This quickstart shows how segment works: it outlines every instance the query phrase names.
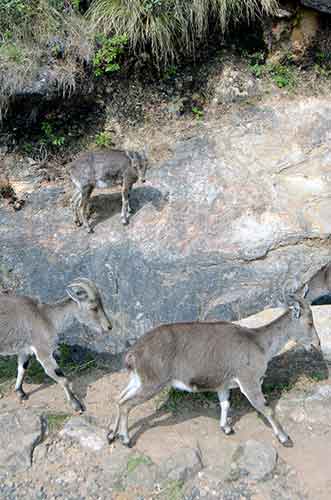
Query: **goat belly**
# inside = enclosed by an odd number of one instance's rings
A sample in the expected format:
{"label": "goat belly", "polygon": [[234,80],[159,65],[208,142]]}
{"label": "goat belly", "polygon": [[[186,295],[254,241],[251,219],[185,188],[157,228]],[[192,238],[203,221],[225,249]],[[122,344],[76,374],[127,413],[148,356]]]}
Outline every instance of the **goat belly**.
{"label": "goat belly", "polygon": [[172,380],[171,384],[173,388],[178,389],[183,391],[192,392],[193,392],[194,389],[191,387],[178,380]]}

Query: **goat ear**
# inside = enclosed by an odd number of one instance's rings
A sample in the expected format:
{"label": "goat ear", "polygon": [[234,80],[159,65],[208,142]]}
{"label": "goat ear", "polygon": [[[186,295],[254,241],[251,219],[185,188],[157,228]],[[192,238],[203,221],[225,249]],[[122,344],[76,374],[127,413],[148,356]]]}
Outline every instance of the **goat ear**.
{"label": "goat ear", "polygon": [[309,286],[310,285],[306,284],[305,285],[302,292],[302,297],[304,298],[306,297],[309,290]]}
{"label": "goat ear", "polygon": [[294,303],[292,307],[292,315],[294,319],[299,319],[301,315],[301,306],[299,302],[294,302]]}

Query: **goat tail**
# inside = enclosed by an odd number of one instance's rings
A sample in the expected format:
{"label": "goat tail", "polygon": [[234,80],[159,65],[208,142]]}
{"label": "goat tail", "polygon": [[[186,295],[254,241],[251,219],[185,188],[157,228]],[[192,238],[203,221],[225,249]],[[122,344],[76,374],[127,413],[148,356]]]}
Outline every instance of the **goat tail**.
{"label": "goat tail", "polygon": [[136,361],[134,353],[131,351],[130,351],[125,355],[124,362],[125,368],[129,371],[134,371],[136,368]]}

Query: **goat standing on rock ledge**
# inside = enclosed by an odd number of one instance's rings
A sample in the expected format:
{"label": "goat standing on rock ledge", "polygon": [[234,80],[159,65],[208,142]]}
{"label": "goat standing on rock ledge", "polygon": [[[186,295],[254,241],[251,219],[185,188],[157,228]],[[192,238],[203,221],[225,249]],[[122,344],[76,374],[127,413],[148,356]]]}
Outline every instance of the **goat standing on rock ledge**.
{"label": "goat standing on rock ledge", "polygon": [[70,170],[71,180],[75,186],[76,190],[72,198],[72,206],[74,213],[74,221],[76,225],[84,225],[90,233],[92,230],[88,220],[89,202],[90,197],[94,188],[105,188],[114,185],[122,185],[122,222],[124,225],[128,223],[128,217],[132,210],[129,203],[130,192],[134,183],[138,181],[145,182],[145,176],[148,163],[145,147],[144,152],[126,151],[115,150],[82,153],[71,165]]}
{"label": "goat standing on rock ledge", "polygon": [[23,382],[30,356],[35,355],[49,377],[62,386],[66,396],[75,411],[82,411],[83,407],[80,402],[70,389],[69,384],[53,356],[53,352],[58,341],[57,332],[68,320],[75,318],[80,322],[100,333],[111,330],[112,326],[104,311],[100,296],[94,284],[87,279],[79,278],[67,286],[66,291],[69,297],[53,304],[44,304],[26,296],[0,296],[0,355],[18,355],[18,371],[15,389],[20,399],[25,400],[27,396],[23,389]]}
{"label": "goat standing on rock ledge", "polygon": [[130,349],[125,358],[125,365],[131,375],[130,382],[119,397],[117,418],[113,429],[109,433],[108,438],[110,442],[119,436],[124,444],[130,445],[128,430],[128,415],[131,409],[153,397],[167,385],[189,392],[214,391],[218,393],[221,409],[220,427],[226,435],[233,433],[228,421],[229,399],[231,389],[238,387],[255,409],[267,419],[279,441],[285,446],[292,446],[291,440],[274,417],[271,409],[266,406],[261,386],[269,361],[283,349],[289,340],[294,340],[309,349],[313,346],[320,350],[320,341],[314,326],[312,312],[307,302],[300,298],[295,298],[293,312],[289,309],[273,322],[259,328],[246,328],[226,321],[179,323],[163,325],[148,332]]}

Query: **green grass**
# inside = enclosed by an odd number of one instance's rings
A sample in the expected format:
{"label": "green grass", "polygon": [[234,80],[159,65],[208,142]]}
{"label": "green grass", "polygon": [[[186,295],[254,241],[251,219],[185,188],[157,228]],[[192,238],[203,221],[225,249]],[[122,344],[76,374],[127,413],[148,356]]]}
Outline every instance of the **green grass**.
{"label": "green grass", "polygon": [[49,434],[53,434],[57,433],[60,429],[62,429],[65,422],[70,416],[69,414],[64,414],[66,413],[58,414],[50,413],[46,415],[48,431]]}
{"label": "green grass", "polygon": [[100,132],[96,135],[95,140],[96,145],[103,148],[108,148],[112,146],[113,142],[112,136],[110,132],[106,131],[102,131],[104,132]]}
{"label": "green grass", "polygon": [[190,393],[183,391],[177,390],[172,388],[170,389],[166,389],[161,392],[156,400],[156,404],[157,408],[163,410],[168,411],[174,414],[178,413],[183,407],[202,406],[206,407],[213,406],[218,401],[216,393],[210,392]]}
{"label": "green grass", "polygon": [[162,486],[162,491],[160,497],[163,500],[181,500],[183,497],[183,485],[184,485],[183,481],[175,480],[167,480]]}
{"label": "green grass", "polygon": [[204,111],[202,109],[195,106],[192,107],[192,112],[196,118],[198,120],[199,120],[203,119],[204,115]]}
{"label": "green grass", "polygon": [[294,89],[297,84],[297,72],[294,66],[289,63],[290,64],[272,63],[264,63],[264,57],[263,53],[257,53],[249,56],[249,63],[248,67],[252,74],[257,78],[268,77],[280,88]]}
{"label": "green grass", "polygon": [[129,457],[127,464],[127,470],[128,474],[132,473],[135,469],[141,465],[145,464],[146,465],[150,465],[153,463],[152,462],[149,457],[148,457],[144,455],[134,455]]}

